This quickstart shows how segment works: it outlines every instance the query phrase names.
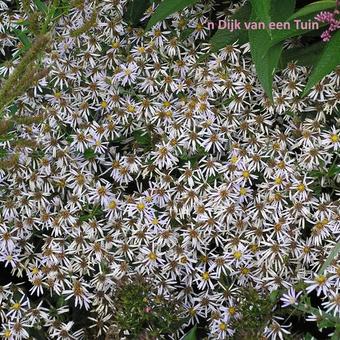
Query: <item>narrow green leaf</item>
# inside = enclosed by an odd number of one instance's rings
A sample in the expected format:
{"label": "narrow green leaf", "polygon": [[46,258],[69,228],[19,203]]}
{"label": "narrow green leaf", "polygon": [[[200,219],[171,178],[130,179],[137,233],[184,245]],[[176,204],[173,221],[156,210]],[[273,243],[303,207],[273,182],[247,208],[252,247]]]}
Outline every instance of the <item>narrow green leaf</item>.
{"label": "narrow green leaf", "polygon": [[165,0],[160,3],[160,5],[156,8],[155,12],[150,19],[146,27],[146,31],[159,22],[163,20],[173,13],[183,10],[187,6],[195,4],[199,0]]}
{"label": "narrow green leaf", "polygon": [[45,3],[40,0],[33,0],[37,8],[42,12],[46,14],[48,12],[48,8]]}
{"label": "narrow green leaf", "polygon": [[[244,29],[231,32],[231,31],[224,29],[219,29],[211,38],[209,42],[212,46],[212,52],[218,51],[219,49],[223,48],[228,45],[232,44],[238,40],[239,43],[242,44],[248,41],[248,32]],[[251,13],[251,7],[250,3],[247,3],[239,9],[235,14],[230,17],[231,20],[235,19],[241,22],[242,25],[244,21],[249,20]]]}
{"label": "narrow green leaf", "polygon": [[196,334],[197,330],[197,326],[196,325],[184,336],[183,340],[197,340]]}
{"label": "narrow green leaf", "polygon": [[289,16],[288,21],[290,21],[307,15],[318,12],[328,9],[333,8],[335,8],[336,4],[335,0],[331,1],[318,1],[307,5],[296,12],[290,17]]}
{"label": "narrow green leaf", "polygon": [[319,275],[323,274],[326,269],[331,263],[333,259],[337,257],[340,251],[340,240],[334,247],[327,258],[318,272]]}
{"label": "narrow green leaf", "polygon": [[334,33],[334,34],[330,41],[326,45],[320,58],[318,62],[314,68],[309,78],[306,86],[302,95],[305,96],[315,84],[322,80],[322,79],[339,65],[340,65],[340,29]]}
{"label": "narrow green leaf", "polygon": [[17,36],[24,46],[24,50],[28,50],[31,46],[31,43],[29,39],[26,34],[29,31],[24,31],[16,29],[13,29],[14,32],[16,36]]}

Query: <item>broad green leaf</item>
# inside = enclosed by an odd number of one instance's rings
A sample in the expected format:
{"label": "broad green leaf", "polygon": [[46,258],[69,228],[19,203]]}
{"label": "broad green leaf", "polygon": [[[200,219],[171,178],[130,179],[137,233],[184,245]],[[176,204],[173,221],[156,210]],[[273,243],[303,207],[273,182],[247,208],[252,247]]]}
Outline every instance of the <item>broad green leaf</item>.
{"label": "broad green leaf", "polygon": [[320,81],[340,64],[340,29],[334,33],[332,38],[326,45],[318,62],[313,69],[312,73],[309,78],[306,86],[302,95],[305,96],[314,85]]}
{"label": "broad green leaf", "polygon": [[160,5],[156,8],[155,12],[149,20],[149,21],[146,27],[146,31],[159,22],[163,20],[173,13],[183,10],[186,7],[194,4],[199,1],[197,0],[165,0],[160,3]]}
{"label": "broad green leaf", "polygon": [[[253,10],[254,12],[255,10],[256,17],[260,18],[266,25],[267,28],[271,20],[270,12],[271,10],[271,0],[250,0]],[[270,30],[269,29],[268,32],[270,36],[271,34]]]}
{"label": "broad green leaf", "polygon": [[282,50],[282,44],[277,44],[267,51],[263,58],[263,52],[261,42],[262,41],[270,39],[270,38],[267,32],[258,30],[258,31],[252,30],[254,31],[249,31],[249,39],[251,47],[251,53],[253,61],[255,65],[258,77],[268,97],[273,101],[272,90],[272,86],[275,70],[278,64]]}
{"label": "broad green leaf", "polygon": [[[272,85],[275,71],[278,65],[278,64],[282,50],[282,42],[276,44],[269,49],[267,47],[272,41],[270,36],[266,30],[249,30],[249,40],[251,48],[251,53],[256,69],[258,77],[268,97],[273,101],[272,90]],[[288,0],[283,4],[281,0],[272,0],[272,7],[271,20],[276,22],[279,21],[283,21],[288,17],[289,17],[294,10],[295,6],[295,0]],[[251,18],[251,21],[259,22],[261,20],[253,10]]]}
{"label": "broad green leaf", "polygon": [[336,0],[332,1],[318,1],[307,5],[296,12],[290,17],[289,16],[288,21],[290,21],[310,14],[322,11],[328,9],[335,8],[336,4]]}
{"label": "broad green leaf", "polygon": [[16,29],[13,29],[14,32],[16,36],[17,36],[24,46],[24,50],[28,50],[31,46],[31,43],[29,39],[26,34],[29,31],[24,31]]}
{"label": "broad green leaf", "polygon": [[340,240],[334,247],[330,253],[327,258],[318,272],[319,275],[323,274],[326,269],[331,263],[333,260],[333,259],[337,257],[340,251]]}
{"label": "broad green leaf", "polygon": [[48,8],[45,3],[40,0],[33,0],[37,8],[42,12],[46,14],[48,12]]}
{"label": "broad green leaf", "polygon": [[316,64],[320,57],[323,49],[325,47],[325,43],[319,42],[308,46],[293,48],[283,51],[279,64],[281,68],[285,68],[289,62],[296,61],[300,65],[308,66],[312,66]]}
{"label": "broad green leaf", "polygon": [[150,0],[132,0],[127,7],[126,13],[125,13],[124,17],[134,26],[138,25],[144,13],[151,4]]}
{"label": "broad green leaf", "polygon": [[[209,42],[212,46],[212,51],[214,52],[220,49],[237,41],[241,44],[247,42],[248,38],[248,32],[244,29],[231,32],[231,31],[224,29],[219,29],[212,37]],[[239,9],[235,14],[230,17],[231,20],[236,19],[242,23],[250,18],[251,12],[251,8],[250,3],[247,3]]]}
{"label": "broad green leaf", "polygon": [[197,340],[196,334],[197,330],[197,326],[196,325],[184,336],[183,340]]}

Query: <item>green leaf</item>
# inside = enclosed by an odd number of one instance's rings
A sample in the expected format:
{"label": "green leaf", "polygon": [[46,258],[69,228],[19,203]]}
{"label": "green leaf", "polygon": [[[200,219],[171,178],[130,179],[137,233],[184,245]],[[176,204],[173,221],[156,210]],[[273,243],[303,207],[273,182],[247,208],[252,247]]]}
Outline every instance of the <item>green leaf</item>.
{"label": "green leaf", "polygon": [[48,12],[48,8],[45,3],[44,3],[40,0],[33,0],[37,8],[42,12],[46,14]]}
{"label": "green leaf", "polygon": [[[256,69],[258,77],[268,97],[273,101],[272,90],[272,85],[275,71],[278,65],[278,64],[282,50],[282,43],[276,44],[269,49],[266,47],[271,44],[271,38],[267,31],[263,30],[249,30],[249,40],[251,48],[251,53]],[[295,5],[295,1],[291,0],[287,1],[283,4],[281,0],[272,0],[272,11],[271,16],[273,21],[283,21],[293,12]],[[251,21],[261,22],[254,10],[251,16]]]}
{"label": "green leaf", "polygon": [[29,39],[26,34],[29,31],[24,31],[16,29],[13,29],[14,32],[16,36],[17,36],[24,46],[24,50],[28,50],[31,46],[31,43]]}
{"label": "green leaf", "polygon": [[[248,32],[244,29],[232,32],[228,30],[224,29],[219,29],[211,38],[209,42],[212,46],[212,50],[213,52],[217,51],[222,48],[237,41],[238,40],[240,44],[242,44],[248,41]],[[239,9],[235,14],[230,17],[230,19],[236,19],[242,23],[247,20],[248,20],[251,14],[251,8],[250,3],[247,3]]]}
{"label": "green leaf", "polygon": [[188,29],[184,29],[180,34],[180,40],[182,41],[188,38],[194,31],[194,29],[190,28],[186,28]]}
{"label": "green leaf", "polygon": [[320,58],[322,51],[326,44],[322,42],[318,42],[308,46],[293,48],[283,51],[279,64],[282,69],[286,67],[289,62],[296,61],[300,65],[308,66],[312,66],[316,64]]}
{"label": "green leaf", "polygon": [[7,150],[6,150],[2,148],[0,148],[0,158],[4,158],[7,154]]}
{"label": "green leaf", "polygon": [[334,327],[334,322],[331,321],[327,319],[324,319],[318,322],[317,323],[318,328],[321,330],[325,328],[329,328]]}
{"label": "green leaf", "polygon": [[136,25],[140,24],[140,20],[142,17],[144,13],[150,5],[151,5],[150,0],[133,0],[128,4],[126,12],[124,16],[133,26],[138,26]]}
{"label": "green leaf", "polygon": [[337,257],[340,251],[340,240],[334,247],[327,258],[318,272],[319,275],[322,275],[326,269],[331,263],[333,260],[333,259]]}
{"label": "green leaf", "polygon": [[330,41],[326,45],[320,58],[318,62],[314,68],[309,78],[306,86],[302,95],[305,96],[314,85],[320,81],[340,64],[340,54],[339,50],[340,42],[340,30],[337,30],[334,34]]}
{"label": "green leaf", "polygon": [[[315,30],[311,28],[305,29],[298,28],[294,20],[298,19],[302,21],[303,22],[308,22],[310,19],[310,22],[315,22],[314,18],[317,13],[320,13],[317,11],[298,18],[292,19],[286,19],[285,21],[289,23],[290,27],[290,29],[286,30],[274,30],[272,33],[272,40],[268,43],[266,43],[267,47],[266,48],[267,50],[279,42],[283,41],[289,38],[295,37],[301,35],[303,35],[312,31],[314,31]],[[325,23],[319,23],[319,28],[321,28],[327,26],[327,24]]]}
{"label": "green leaf", "polygon": [[156,8],[155,12],[150,19],[146,27],[146,31],[159,22],[163,20],[173,13],[183,10],[186,7],[190,5],[194,4],[199,1],[197,0],[165,0],[160,3],[160,5]]}
{"label": "green leaf", "polygon": [[331,167],[329,169],[327,173],[327,176],[331,178],[335,177],[336,175],[340,173],[340,166],[334,163],[333,163]]}
{"label": "green leaf", "polygon": [[196,334],[197,330],[197,325],[196,325],[184,336],[183,340],[197,340]]}
{"label": "green leaf", "polygon": [[304,340],[312,340],[315,338],[309,333],[308,333],[304,335]]}
{"label": "green leaf", "polygon": [[[253,11],[256,15],[256,17],[260,18],[266,25],[267,28],[271,20],[270,12],[271,10],[271,0],[250,0],[253,10]],[[270,30],[269,29],[268,32],[270,36],[271,34]]]}
{"label": "green leaf", "polygon": [[138,130],[133,132],[133,136],[137,143],[143,145],[150,145],[151,143],[151,135],[149,133],[142,130]]}
{"label": "green leaf", "polygon": [[289,16],[288,21],[290,21],[307,15],[318,12],[328,9],[333,8],[335,8],[336,4],[336,0],[332,1],[318,1],[307,5],[296,12],[290,17]]}
{"label": "green leaf", "polygon": [[83,156],[84,154],[85,159],[92,159],[96,157],[96,154],[94,150],[89,148],[85,150]]}

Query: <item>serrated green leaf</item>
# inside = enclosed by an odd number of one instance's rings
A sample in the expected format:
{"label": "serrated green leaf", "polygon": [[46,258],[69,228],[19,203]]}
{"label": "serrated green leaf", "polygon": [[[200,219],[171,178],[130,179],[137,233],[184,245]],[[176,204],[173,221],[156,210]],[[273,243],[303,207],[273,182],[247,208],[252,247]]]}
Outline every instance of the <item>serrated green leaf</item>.
{"label": "serrated green leaf", "polygon": [[[248,41],[248,31],[244,29],[231,32],[231,31],[224,29],[219,29],[211,38],[209,42],[212,46],[212,50],[213,52],[217,51],[225,46],[234,43],[237,39],[240,44],[242,44]],[[236,19],[242,23],[250,18],[251,12],[251,7],[250,3],[247,3],[239,9],[235,14],[230,17],[231,20]]]}
{"label": "serrated green leaf", "polygon": [[44,3],[40,0],[33,0],[34,2],[34,3],[38,9],[42,12],[46,14],[48,12],[48,8],[45,3]]}
{"label": "serrated green leaf", "polygon": [[307,5],[296,12],[290,17],[289,16],[288,21],[290,21],[307,15],[318,12],[328,9],[333,8],[335,8],[336,4],[336,0],[332,1],[318,1]]}
{"label": "serrated green leaf", "polygon": [[334,33],[332,38],[326,45],[318,62],[315,66],[309,78],[306,86],[303,92],[302,96],[305,96],[315,84],[322,80],[322,79],[339,65],[340,65],[340,29]]}
{"label": "serrated green leaf", "polygon": [[197,0],[165,0],[160,3],[160,5],[156,8],[155,12],[149,20],[149,21],[146,27],[146,31],[159,22],[165,19],[172,14],[182,10],[186,7],[187,7],[194,4],[199,1]]}
{"label": "serrated green leaf", "polygon": [[144,13],[150,5],[150,0],[133,0],[128,4],[126,12],[124,16],[133,26],[135,26],[139,24],[142,17]]}
{"label": "serrated green leaf", "polygon": [[196,325],[184,336],[183,340],[197,340],[196,334],[197,330],[197,326]]}

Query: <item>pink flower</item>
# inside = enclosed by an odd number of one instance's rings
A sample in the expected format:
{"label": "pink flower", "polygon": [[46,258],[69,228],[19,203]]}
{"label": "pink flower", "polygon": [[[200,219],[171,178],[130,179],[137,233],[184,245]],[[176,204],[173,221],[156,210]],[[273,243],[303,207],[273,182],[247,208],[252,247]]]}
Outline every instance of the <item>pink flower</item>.
{"label": "pink flower", "polygon": [[323,32],[321,36],[322,40],[325,42],[329,41],[331,37],[331,32],[333,32],[340,28],[340,21],[336,19],[335,15],[339,13],[339,12],[340,11],[336,10],[333,12],[323,11],[319,13],[319,14],[315,16],[315,20],[320,22],[329,24],[329,26],[326,31]]}

